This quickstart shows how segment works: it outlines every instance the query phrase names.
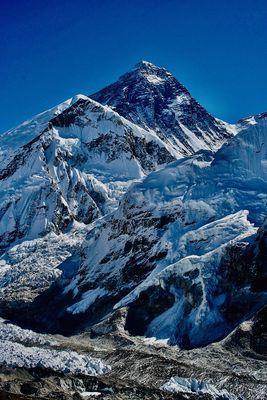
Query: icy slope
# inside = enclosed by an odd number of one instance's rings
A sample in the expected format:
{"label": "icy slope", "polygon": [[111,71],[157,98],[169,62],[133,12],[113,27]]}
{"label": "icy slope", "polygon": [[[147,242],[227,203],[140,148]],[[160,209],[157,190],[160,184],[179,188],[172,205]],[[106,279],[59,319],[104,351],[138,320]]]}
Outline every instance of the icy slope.
{"label": "icy slope", "polygon": [[118,81],[111,85],[90,96],[91,97],[101,103],[109,105],[121,115],[139,125],[145,128],[154,130],[161,139],[168,144],[175,150],[177,158],[183,156],[192,154],[201,149],[209,149],[214,150],[220,147],[224,141],[230,138],[235,132],[235,127],[225,123],[213,117],[197,102],[192,97],[185,87],[178,82],[167,70],[158,67],[146,61],[142,61],[131,71],[122,76]]}
{"label": "icy slope", "polygon": [[[112,307],[130,306],[128,329],[135,333],[170,339],[172,343],[178,342],[183,347],[197,346],[223,337],[246,316],[265,301],[264,287],[257,293],[253,293],[254,272],[263,277],[265,267],[250,252],[256,230],[263,222],[266,215],[267,197],[267,176],[266,172],[267,146],[267,123],[262,119],[259,123],[241,132],[213,156],[211,152],[203,152],[170,164],[165,168],[151,174],[141,182],[132,186],[124,197],[117,211],[106,217],[100,225],[89,234],[87,247],[84,252],[82,265],[77,276],[64,291],[73,295],[73,304],[68,307],[68,314],[87,313],[83,318],[88,320],[112,311]],[[245,300],[248,306],[236,311]],[[235,267],[243,271],[239,279]],[[255,272],[249,267],[255,263]],[[235,310],[233,316],[230,311],[231,307]],[[243,275],[247,267],[247,274]]]}
{"label": "icy slope", "polygon": [[258,114],[244,118],[238,121],[236,125],[237,130],[243,129],[249,127],[250,125],[254,125],[267,118],[267,112],[263,112],[263,113]]}
{"label": "icy slope", "polygon": [[12,131],[7,132],[0,140],[0,148],[2,159],[0,174],[1,185],[0,194],[0,236],[2,249],[16,240],[23,238],[33,239],[52,230],[57,233],[64,231],[74,221],[87,224],[99,217],[111,207],[116,206],[118,200],[132,180],[141,177],[149,171],[174,159],[163,142],[154,135],[132,124],[107,107],[102,106],[84,96],[78,96]]}
{"label": "icy slope", "polygon": [[76,102],[80,98],[82,98],[82,95],[78,95],[42,113],[35,116],[31,119],[22,123],[22,124],[17,127],[5,132],[1,134],[0,149],[0,164],[2,168],[9,163],[18,149],[30,142],[44,130],[48,126],[48,122],[57,115]]}
{"label": "icy slope", "polygon": [[65,276],[71,276],[75,273],[77,268],[74,264],[75,257],[73,253],[78,250],[87,232],[88,227],[75,223],[72,229],[65,233],[58,234],[51,232],[42,237],[30,240],[24,240],[20,243],[14,245],[1,256],[0,261],[0,307],[4,310],[9,302],[14,308],[18,309],[20,304],[31,302],[41,293],[46,289],[48,289],[53,282],[63,274]]}

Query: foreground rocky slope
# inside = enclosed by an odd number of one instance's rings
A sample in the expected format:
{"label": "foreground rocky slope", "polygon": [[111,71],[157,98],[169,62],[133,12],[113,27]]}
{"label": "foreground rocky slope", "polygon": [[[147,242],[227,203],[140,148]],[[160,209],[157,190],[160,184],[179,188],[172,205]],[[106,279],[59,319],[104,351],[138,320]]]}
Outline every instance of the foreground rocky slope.
{"label": "foreground rocky slope", "polygon": [[[111,368],[103,374],[87,375],[81,371],[66,370],[63,374],[56,365],[49,369],[43,369],[41,365],[34,368],[23,365],[21,357],[21,367],[16,369],[5,366],[0,367],[0,396],[13,400],[18,398],[24,400],[33,398],[70,400],[96,397],[110,399],[143,399],[232,400],[236,399],[259,400],[265,399],[266,387],[266,359],[251,346],[251,337],[256,341],[259,336],[254,328],[260,321],[260,316],[244,323],[231,335],[222,342],[199,349],[183,351],[160,342],[144,340],[136,337],[130,337],[123,329],[123,321],[126,313],[121,311],[113,321],[113,329],[111,333],[91,338],[85,334],[68,338],[56,336],[38,335],[20,329],[8,324],[1,337],[2,341],[12,340],[28,346],[42,347],[54,351],[68,353],[75,352],[80,358],[91,357],[101,359],[103,364],[108,364]],[[185,392],[186,386],[177,387],[170,393],[170,380],[177,382],[179,376],[179,382],[204,382],[200,385],[209,389],[200,391],[193,390]],[[7,354],[9,349],[6,341]],[[14,333],[10,336],[10,331]]]}

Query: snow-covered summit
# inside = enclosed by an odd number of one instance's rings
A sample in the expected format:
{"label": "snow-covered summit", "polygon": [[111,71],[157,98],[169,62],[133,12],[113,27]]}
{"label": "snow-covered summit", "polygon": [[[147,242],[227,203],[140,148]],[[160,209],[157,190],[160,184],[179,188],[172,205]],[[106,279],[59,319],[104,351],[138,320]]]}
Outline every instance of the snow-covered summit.
{"label": "snow-covered summit", "polygon": [[77,95],[57,105],[56,106],[37,115],[24,122],[18,126],[7,131],[1,134],[0,139],[0,161],[1,169],[7,164],[14,155],[17,150],[33,140],[48,126],[48,122],[54,117],[62,112],[73,104],[80,99],[84,97],[83,95]]}
{"label": "snow-covered summit", "polygon": [[[38,115],[0,136],[0,255],[0,285],[1,297],[6,298],[5,293],[28,299],[32,299],[51,284],[62,273],[55,268],[69,257],[82,240],[91,224],[117,206],[120,199],[132,182],[137,179],[175,159],[175,152],[152,131],[148,131],[124,118],[109,107],[100,104],[84,95],[77,95],[55,107]],[[50,248],[45,251],[48,242]]]}

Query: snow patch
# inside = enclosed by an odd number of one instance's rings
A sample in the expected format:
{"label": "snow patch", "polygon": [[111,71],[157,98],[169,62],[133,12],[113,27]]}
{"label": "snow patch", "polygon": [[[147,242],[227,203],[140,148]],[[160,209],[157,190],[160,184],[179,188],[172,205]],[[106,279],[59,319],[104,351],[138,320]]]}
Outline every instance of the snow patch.
{"label": "snow patch", "polygon": [[52,370],[67,373],[90,375],[95,376],[106,373],[110,370],[110,367],[106,365],[100,360],[92,357],[86,354],[78,354],[78,352],[62,350],[62,351],[51,349],[35,347],[36,346],[28,347],[21,344],[12,342],[7,340],[0,340],[0,365],[11,367],[19,367],[30,368],[41,367]]}
{"label": "snow patch", "polygon": [[225,390],[219,390],[213,385],[207,382],[194,379],[190,378],[184,378],[176,376],[171,378],[168,382],[161,386],[161,390],[173,393],[193,393],[201,395],[204,394],[209,394],[213,400],[217,400],[219,395],[223,400],[238,400],[238,398],[234,395]]}

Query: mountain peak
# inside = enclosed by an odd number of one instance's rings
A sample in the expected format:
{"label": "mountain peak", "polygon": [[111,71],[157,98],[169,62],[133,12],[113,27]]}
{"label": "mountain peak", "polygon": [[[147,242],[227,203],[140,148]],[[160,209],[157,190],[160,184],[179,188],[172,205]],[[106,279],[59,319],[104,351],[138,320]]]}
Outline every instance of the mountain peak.
{"label": "mountain peak", "polygon": [[143,60],[139,61],[134,67],[134,70],[160,70],[164,69],[157,66],[150,62]]}
{"label": "mountain peak", "polygon": [[89,96],[98,102],[111,107],[120,115],[145,129],[156,131],[160,138],[172,143],[172,145],[180,156],[192,154],[196,151],[205,148],[213,150],[222,144],[232,133],[227,125],[217,120],[212,116],[193,98],[185,87],[169,72],[165,68],[161,68],[147,61],[142,60],[130,71],[120,77],[118,81]]}
{"label": "mountain peak", "polygon": [[[165,80],[171,77],[172,75],[164,68],[155,65],[147,61],[142,60],[136,64],[132,70],[121,77],[122,78],[128,77],[128,76],[133,74],[136,75],[147,78],[149,76],[161,78],[161,80]],[[151,81],[148,79],[149,82],[153,84],[158,84],[159,82],[155,80],[152,79]]]}

